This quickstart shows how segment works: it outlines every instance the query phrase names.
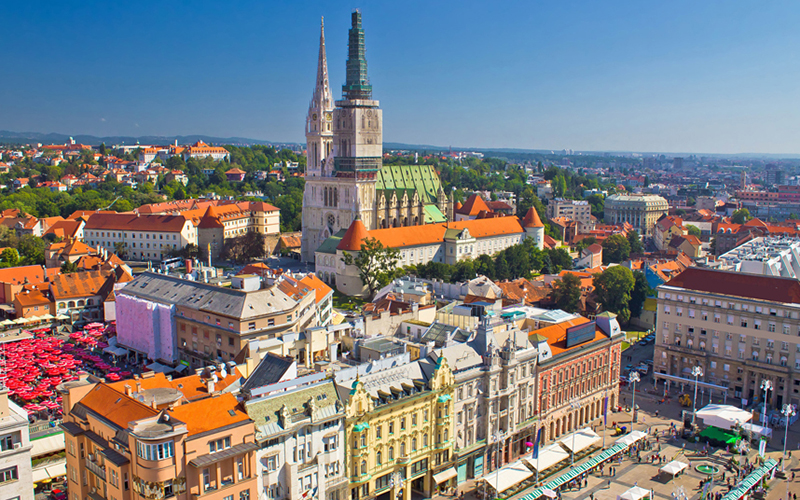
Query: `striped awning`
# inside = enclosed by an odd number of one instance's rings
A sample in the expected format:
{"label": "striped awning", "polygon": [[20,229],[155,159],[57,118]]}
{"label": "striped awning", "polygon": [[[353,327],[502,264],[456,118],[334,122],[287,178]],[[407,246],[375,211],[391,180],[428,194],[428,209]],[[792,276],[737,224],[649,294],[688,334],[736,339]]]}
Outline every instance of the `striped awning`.
{"label": "striped awning", "polygon": [[750,474],[741,482],[737,488],[724,495],[723,500],[738,500],[741,498],[756,486],[758,482],[773,470],[779,464],[773,459],[769,459],[765,464],[754,471]]}
{"label": "striped awning", "polygon": [[553,480],[541,487],[535,489],[530,493],[521,498],[520,500],[537,500],[544,495],[544,491],[548,489],[555,490],[564,484],[572,480],[595,467],[616,454],[621,452],[628,448],[626,444],[617,443],[584,463],[574,467],[564,474]]}

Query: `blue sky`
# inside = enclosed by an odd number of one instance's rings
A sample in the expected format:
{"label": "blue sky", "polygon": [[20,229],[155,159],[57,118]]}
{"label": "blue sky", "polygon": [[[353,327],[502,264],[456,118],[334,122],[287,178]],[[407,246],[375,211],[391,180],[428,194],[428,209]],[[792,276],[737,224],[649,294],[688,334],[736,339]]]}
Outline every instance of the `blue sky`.
{"label": "blue sky", "polygon": [[314,84],[320,16],[325,16],[329,69],[335,99],[341,96],[350,12],[357,7],[363,11],[370,79],[384,112],[384,141],[452,146],[736,153],[800,153],[800,2],[756,1],[502,1],[365,1],[361,3],[294,1],[155,1],[117,2],[85,0],[81,2],[8,1],[0,4],[0,44],[5,70],[0,78],[0,129],[99,135],[202,134],[302,142],[305,115]]}

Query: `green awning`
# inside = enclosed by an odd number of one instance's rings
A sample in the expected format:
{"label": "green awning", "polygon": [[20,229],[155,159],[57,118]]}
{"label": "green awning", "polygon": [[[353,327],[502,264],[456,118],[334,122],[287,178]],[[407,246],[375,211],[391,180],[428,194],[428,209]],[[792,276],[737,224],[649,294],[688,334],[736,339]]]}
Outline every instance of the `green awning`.
{"label": "green awning", "polygon": [[725,495],[722,500],[738,500],[751,490],[760,480],[772,471],[779,464],[773,459],[769,459],[765,464],[757,469],[747,476],[744,480],[739,483],[739,486]]}
{"label": "green awning", "polygon": [[735,444],[738,439],[736,435],[725,431],[714,426],[710,426],[703,430],[699,435],[702,439],[703,438],[710,440],[719,442],[725,444]]}

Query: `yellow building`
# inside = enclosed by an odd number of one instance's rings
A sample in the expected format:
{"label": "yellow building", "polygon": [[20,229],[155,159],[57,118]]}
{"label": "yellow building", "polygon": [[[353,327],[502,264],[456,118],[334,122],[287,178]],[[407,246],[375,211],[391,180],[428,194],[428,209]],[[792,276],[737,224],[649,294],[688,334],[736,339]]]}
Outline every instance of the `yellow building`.
{"label": "yellow building", "polygon": [[355,379],[350,387],[339,386],[340,397],[345,401],[347,448],[347,472],[350,482],[351,500],[410,500],[412,491],[431,498],[436,488],[449,488],[457,474],[453,463],[453,401],[454,377],[445,358],[440,358],[436,364],[425,361],[412,363],[375,372]]}

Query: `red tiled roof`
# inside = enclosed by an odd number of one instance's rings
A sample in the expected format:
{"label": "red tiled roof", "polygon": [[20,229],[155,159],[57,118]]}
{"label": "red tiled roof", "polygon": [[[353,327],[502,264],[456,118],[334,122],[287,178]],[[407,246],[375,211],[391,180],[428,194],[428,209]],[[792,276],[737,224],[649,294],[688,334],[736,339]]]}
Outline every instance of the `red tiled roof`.
{"label": "red tiled roof", "polygon": [[363,240],[369,236],[368,231],[359,217],[357,217],[351,224],[337,247],[338,250],[351,251],[360,251]]}
{"label": "red tiled roof", "polygon": [[241,410],[237,398],[228,392],[220,395],[177,406],[169,413],[176,419],[187,424],[188,435],[190,436],[251,420],[248,415]]}
{"label": "red tiled roof", "polygon": [[464,204],[458,211],[459,214],[471,216],[475,216],[483,210],[489,212],[491,211],[482,198],[477,194],[473,194],[468,198]]}
{"label": "red tiled roof", "polygon": [[544,227],[539,215],[534,207],[530,207],[523,220],[523,227],[534,228]]}
{"label": "red tiled roof", "polygon": [[796,279],[705,269],[691,266],[667,282],[665,286],[673,286],[703,292],[769,301],[800,304],[800,283]]}
{"label": "red tiled roof", "polygon": [[121,230],[138,231],[161,232],[180,232],[183,228],[187,219],[182,215],[152,215],[150,214],[138,215],[134,213],[94,213],[89,219],[86,224],[85,229],[90,230]]}

